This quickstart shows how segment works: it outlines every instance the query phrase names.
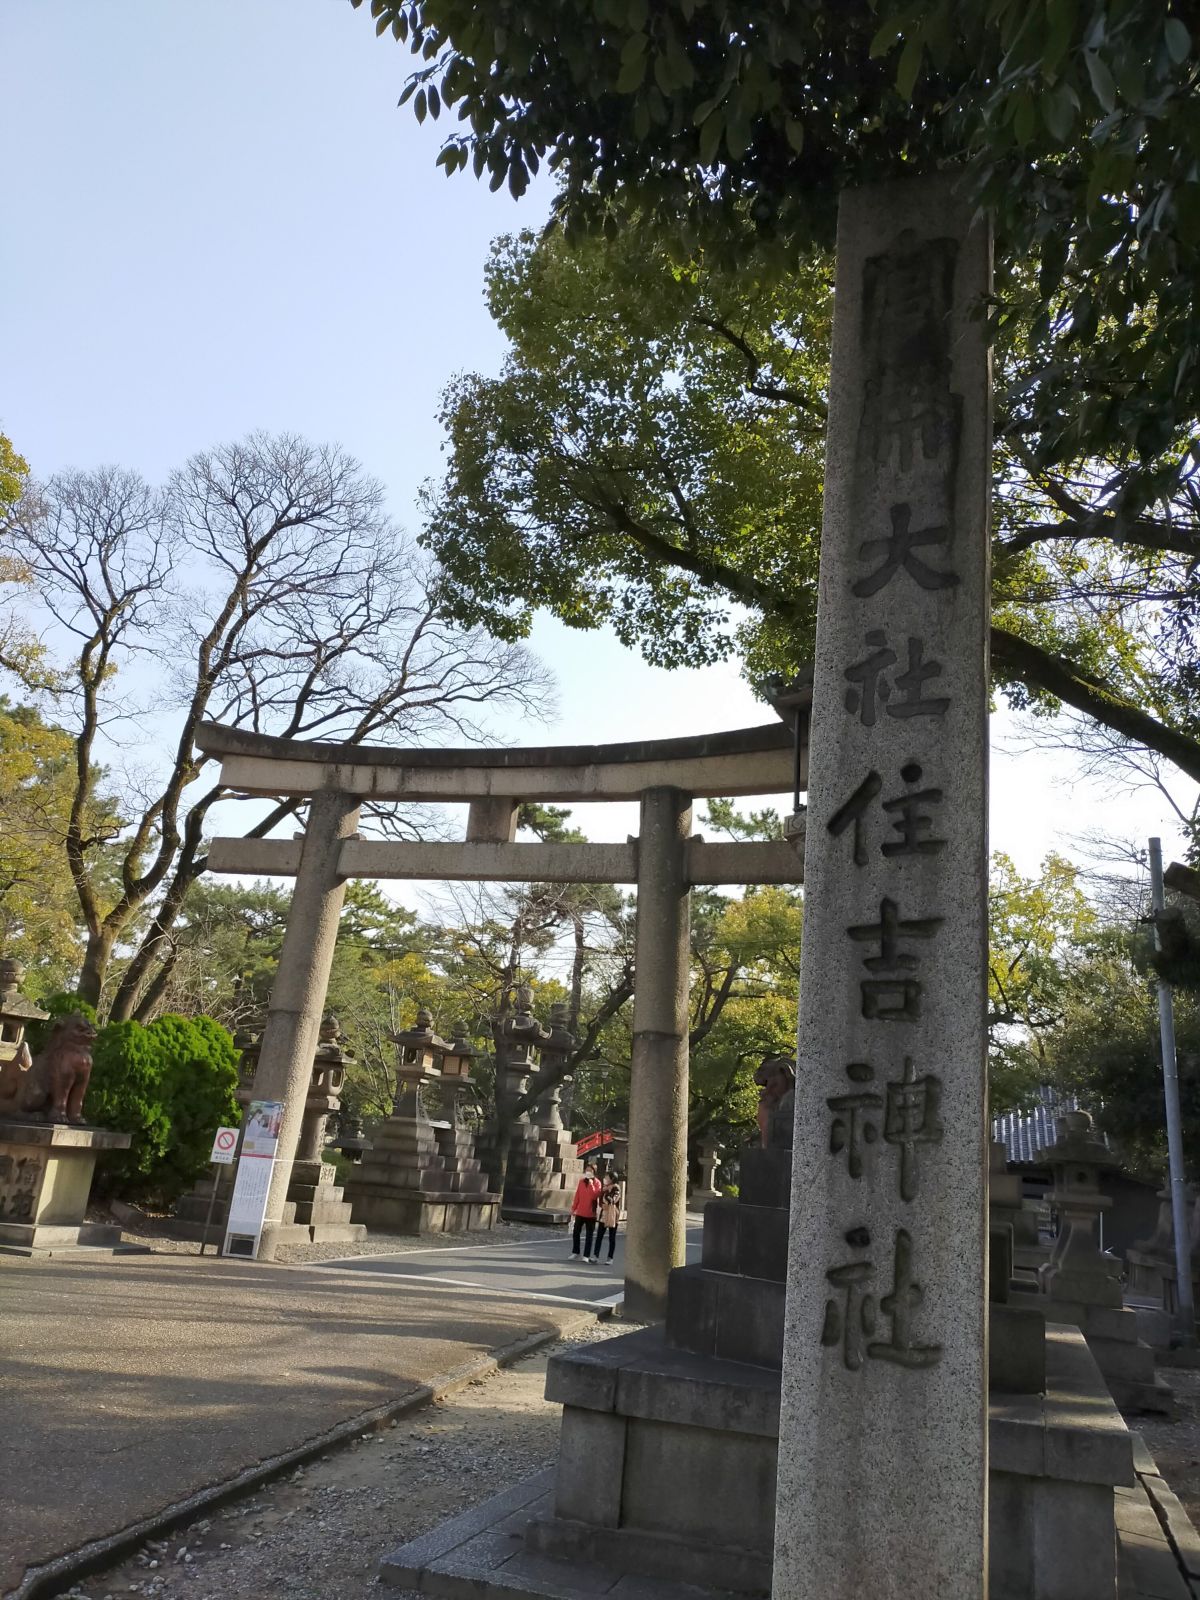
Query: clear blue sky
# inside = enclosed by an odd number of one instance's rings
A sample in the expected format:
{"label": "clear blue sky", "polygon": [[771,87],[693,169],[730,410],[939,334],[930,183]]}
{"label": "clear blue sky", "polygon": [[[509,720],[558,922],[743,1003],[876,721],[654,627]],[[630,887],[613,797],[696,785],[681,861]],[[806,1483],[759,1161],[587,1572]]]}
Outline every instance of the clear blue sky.
{"label": "clear blue sky", "polygon": [[[0,10],[0,55],[6,66],[0,125],[6,181],[0,279],[5,330],[0,385],[0,424],[40,474],[116,461],[157,479],[193,452],[259,427],[341,442],[387,485],[394,514],[413,527],[417,487],[439,468],[438,393],[456,370],[497,368],[504,351],[482,303],[482,267],[494,235],[543,221],[550,191],[536,184],[518,205],[463,174],[448,181],[433,164],[442,134],[395,107],[411,58],[343,0],[5,0]],[[546,622],[533,642],[561,679],[561,717],[547,736],[567,741],[675,734],[758,721],[764,716],[731,666],[696,674],[654,672],[604,637],[575,635]],[[1166,809],[1140,796],[1105,798],[1073,781],[1070,762],[997,754],[993,766],[993,841],[1032,871],[1042,853],[1082,826],[1174,839]],[[629,817],[580,818],[598,836],[624,837]]]}

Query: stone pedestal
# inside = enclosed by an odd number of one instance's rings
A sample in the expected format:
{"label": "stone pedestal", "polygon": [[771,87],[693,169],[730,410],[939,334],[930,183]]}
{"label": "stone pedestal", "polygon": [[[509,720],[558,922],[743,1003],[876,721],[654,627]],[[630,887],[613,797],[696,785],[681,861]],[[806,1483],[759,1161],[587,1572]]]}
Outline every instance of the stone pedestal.
{"label": "stone pedestal", "polygon": [[[322,1160],[327,1120],[338,1111],[346,1064],[354,1058],[343,1048],[340,1025],[336,1016],[328,1015],[322,1020],[295,1158],[288,1186],[284,1220],[276,1236],[277,1243],[291,1242],[296,1229],[296,1242],[357,1242],[366,1237],[366,1227],[351,1220],[351,1205],[343,1197],[343,1189],[334,1183],[334,1169]],[[285,1218],[290,1209],[291,1222]]]}
{"label": "stone pedestal", "polygon": [[[343,1187],[335,1183],[335,1168],[320,1158],[294,1162],[288,1189],[288,1205],[294,1208],[290,1226],[304,1231],[304,1237],[296,1242],[358,1242],[367,1236],[366,1226],[352,1221],[350,1204],[344,1197]],[[288,1234],[281,1229],[280,1242],[288,1242]]]}
{"label": "stone pedestal", "polygon": [[373,1230],[397,1233],[455,1233],[493,1227],[499,1210],[499,1196],[490,1191],[478,1158],[462,1154],[455,1143],[447,1152],[439,1135],[449,1139],[454,1130],[395,1116],[376,1129],[372,1148],[366,1151],[346,1187],[354,1219]]}
{"label": "stone pedestal", "polygon": [[714,1200],[706,1207],[701,1262],[670,1272],[665,1326],[551,1359],[546,1396],[565,1405],[552,1516],[531,1522],[524,1539],[530,1552],[603,1563],[622,1572],[745,1592],[764,1592],[770,1589],[791,1163],[790,1150],[749,1148],[742,1154],[740,1197]]}
{"label": "stone pedestal", "polygon": [[120,1227],[84,1222],[97,1155],[104,1151],[129,1148],[131,1135],[96,1128],[6,1120],[0,1122],[0,1252],[30,1256],[84,1250],[141,1249],[136,1246],[122,1247]]}

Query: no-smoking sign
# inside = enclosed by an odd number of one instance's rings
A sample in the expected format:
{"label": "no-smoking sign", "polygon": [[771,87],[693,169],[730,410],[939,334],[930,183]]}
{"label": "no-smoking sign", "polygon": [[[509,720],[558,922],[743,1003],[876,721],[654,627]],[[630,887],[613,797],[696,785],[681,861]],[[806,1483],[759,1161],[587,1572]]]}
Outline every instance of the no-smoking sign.
{"label": "no-smoking sign", "polygon": [[239,1129],[231,1127],[222,1127],[217,1130],[214,1140],[210,1158],[211,1162],[221,1164],[230,1164],[234,1161]]}

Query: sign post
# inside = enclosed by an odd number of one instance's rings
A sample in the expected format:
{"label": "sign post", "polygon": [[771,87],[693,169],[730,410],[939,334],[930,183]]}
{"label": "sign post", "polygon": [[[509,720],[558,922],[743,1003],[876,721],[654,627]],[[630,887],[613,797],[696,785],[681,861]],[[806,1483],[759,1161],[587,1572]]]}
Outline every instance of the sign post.
{"label": "sign post", "polygon": [[249,1103],[222,1250],[222,1254],[252,1259],[256,1256],[263,1226],[284,1111],[284,1102],[254,1100]]}
{"label": "sign post", "polygon": [[232,1164],[235,1159],[239,1132],[238,1128],[222,1126],[217,1130],[210,1155],[210,1163],[213,1168],[209,1203],[201,1239],[200,1254],[204,1255],[209,1236],[219,1184],[219,1167]]}

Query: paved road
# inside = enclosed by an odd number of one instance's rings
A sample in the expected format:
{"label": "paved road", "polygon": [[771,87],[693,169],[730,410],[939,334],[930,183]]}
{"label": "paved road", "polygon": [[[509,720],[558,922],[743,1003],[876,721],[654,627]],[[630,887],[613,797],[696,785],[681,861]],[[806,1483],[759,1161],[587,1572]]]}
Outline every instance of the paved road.
{"label": "paved road", "polygon": [[0,1596],[17,1586],[25,1570],[159,1513],[165,1507],[405,1395],[471,1360],[528,1335],[578,1324],[580,1312],[567,1304],[398,1282],[394,1276],[355,1277],[315,1269],[166,1254],[86,1260],[0,1258],[0,1431],[5,1453],[0,1478]]}
{"label": "paved road", "polygon": [[[556,1228],[544,1238],[526,1239],[510,1244],[494,1243],[453,1246],[327,1260],[320,1266],[341,1272],[411,1278],[428,1287],[473,1288],[510,1299],[514,1296],[587,1307],[615,1304],[623,1295],[624,1239],[619,1233],[615,1261],[608,1263],[606,1243],[603,1261],[592,1266],[570,1255],[570,1242],[564,1230]],[[689,1219],[687,1234],[687,1261],[699,1260],[702,1229],[699,1219]]]}

